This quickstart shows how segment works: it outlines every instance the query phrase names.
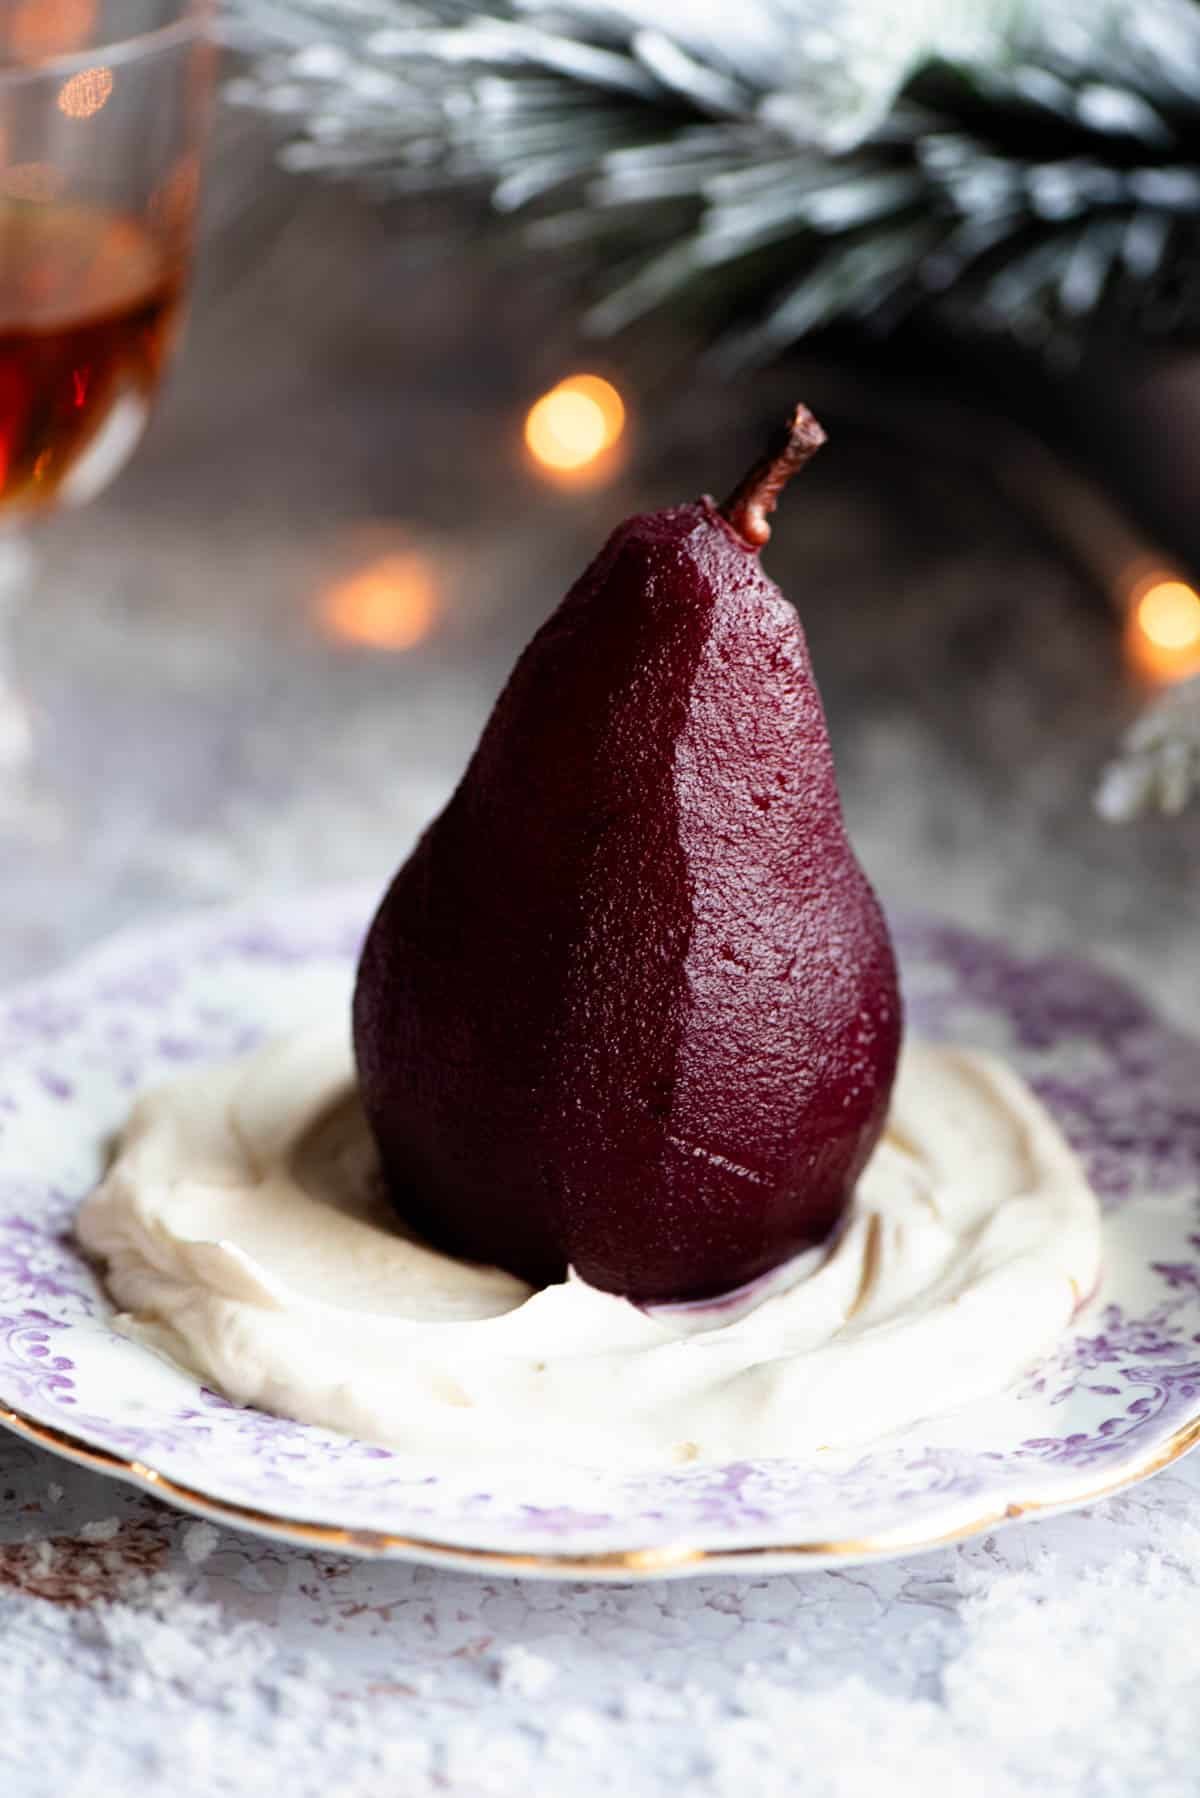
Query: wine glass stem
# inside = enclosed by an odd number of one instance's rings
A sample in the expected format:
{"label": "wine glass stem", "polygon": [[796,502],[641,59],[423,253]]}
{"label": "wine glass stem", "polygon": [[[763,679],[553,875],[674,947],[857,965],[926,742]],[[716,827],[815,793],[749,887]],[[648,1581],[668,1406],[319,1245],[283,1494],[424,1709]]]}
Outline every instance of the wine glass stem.
{"label": "wine glass stem", "polygon": [[32,760],[33,736],[30,711],[17,677],[13,637],[13,622],[20,608],[27,602],[33,583],[35,563],[34,553],[27,537],[20,530],[0,531],[0,780],[26,773]]}

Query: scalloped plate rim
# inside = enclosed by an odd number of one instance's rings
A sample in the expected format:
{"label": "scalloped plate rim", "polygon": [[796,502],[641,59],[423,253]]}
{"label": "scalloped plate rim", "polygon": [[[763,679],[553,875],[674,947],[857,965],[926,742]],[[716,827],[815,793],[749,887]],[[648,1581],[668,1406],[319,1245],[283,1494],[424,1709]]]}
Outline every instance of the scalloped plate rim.
{"label": "scalloped plate rim", "polygon": [[137,1488],[194,1517],[293,1546],[365,1559],[396,1560],[475,1573],[491,1571],[524,1578],[565,1579],[623,1583],[724,1573],[817,1571],[924,1553],[1031,1519],[1065,1514],[1144,1482],[1200,1446],[1200,1416],[1178,1430],[1149,1464],[1129,1466],[1115,1481],[1046,1500],[1007,1501],[1004,1508],[960,1523],[944,1519],[945,1527],[912,1539],[897,1533],[835,1542],[796,1543],[711,1549],[684,1540],[637,1549],[568,1553],[477,1547],[454,1541],[301,1521],[254,1510],[187,1487],[145,1464],[123,1460],[106,1450],[25,1416],[0,1402],[0,1427],[62,1459]]}

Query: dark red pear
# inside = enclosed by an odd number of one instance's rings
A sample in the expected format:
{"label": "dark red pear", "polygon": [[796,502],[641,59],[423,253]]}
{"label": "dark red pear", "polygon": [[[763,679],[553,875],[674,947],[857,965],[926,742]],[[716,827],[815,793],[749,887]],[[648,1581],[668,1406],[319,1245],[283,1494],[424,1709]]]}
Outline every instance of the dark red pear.
{"label": "dark red pear", "polygon": [[625,521],[522,654],[456,792],[395,878],[367,936],[354,997],[354,1034],[362,1096],[395,1207],[436,1245],[544,1284],[571,1267],[592,1284],[639,1300],[683,1300],[733,1289],[829,1236],[883,1127],[900,1041],[900,1001],[889,931],[845,834],[823,711],[796,613],[758,565],[777,491],[825,438],[802,406],[781,438],[721,509],[709,499]]}

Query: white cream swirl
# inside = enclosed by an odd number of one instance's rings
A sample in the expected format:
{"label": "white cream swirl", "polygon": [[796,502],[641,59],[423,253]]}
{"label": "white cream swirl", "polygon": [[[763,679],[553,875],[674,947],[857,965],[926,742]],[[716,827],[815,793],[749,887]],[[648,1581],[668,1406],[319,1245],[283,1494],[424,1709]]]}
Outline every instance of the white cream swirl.
{"label": "white cream swirl", "polygon": [[458,1261],[406,1236],[381,1201],[344,1030],[303,1030],[237,1062],[190,1074],[141,1098],[122,1134],[110,1173],[78,1214],[79,1241],[107,1264],[107,1287],[124,1313],[120,1325],[244,1403],[403,1449],[431,1464],[550,1456],[579,1465],[641,1467],[764,1456],[797,1456],[865,1441],[1001,1389],[1061,1332],[1100,1276],[1099,1208],[1070,1149],[1028,1087],[990,1056],[910,1043],[903,1054],[887,1131],[859,1185],[846,1226],[829,1247],[806,1254],[732,1301],[646,1311],[573,1278],[537,1292],[502,1272]]}

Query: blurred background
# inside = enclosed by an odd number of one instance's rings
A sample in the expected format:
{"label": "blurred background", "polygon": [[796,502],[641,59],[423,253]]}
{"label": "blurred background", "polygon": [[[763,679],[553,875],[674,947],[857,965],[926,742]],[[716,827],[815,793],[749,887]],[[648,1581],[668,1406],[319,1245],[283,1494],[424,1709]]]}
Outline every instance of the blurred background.
{"label": "blurred background", "polygon": [[[454,782],[516,653],[624,514],[729,488],[794,398],[817,409],[832,439],[779,513],[767,566],[802,613],[825,698],[849,822],[864,861],[891,907],[928,907],[1031,947],[1068,944],[1136,977],[1187,1023],[1200,993],[1194,896],[1200,822],[1155,808],[1187,797],[1200,729],[1187,681],[1200,665],[1200,7],[1195,0],[897,5],[850,0],[576,6],[410,7],[397,0],[249,0],[226,9],[189,324],[159,404],[128,466],[86,504],[34,519],[34,567],[11,579],[7,644],[10,768],[0,783],[1,978],[21,979],[117,927],[218,901],[388,875]],[[0,140],[0,426],[12,435],[15,368],[56,324],[17,316],[11,274],[62,193],[44,180],[123,91],[113,11],[75,0],[0,6],[0,126],[7,73],[41,71],[56,129],[32,152]],[[1093,798],[1124,730],[1163,694],[1169,703],[1108,795],[1127,823],[1101,817]],[[144,202],[158,232],[162,183]]]}

